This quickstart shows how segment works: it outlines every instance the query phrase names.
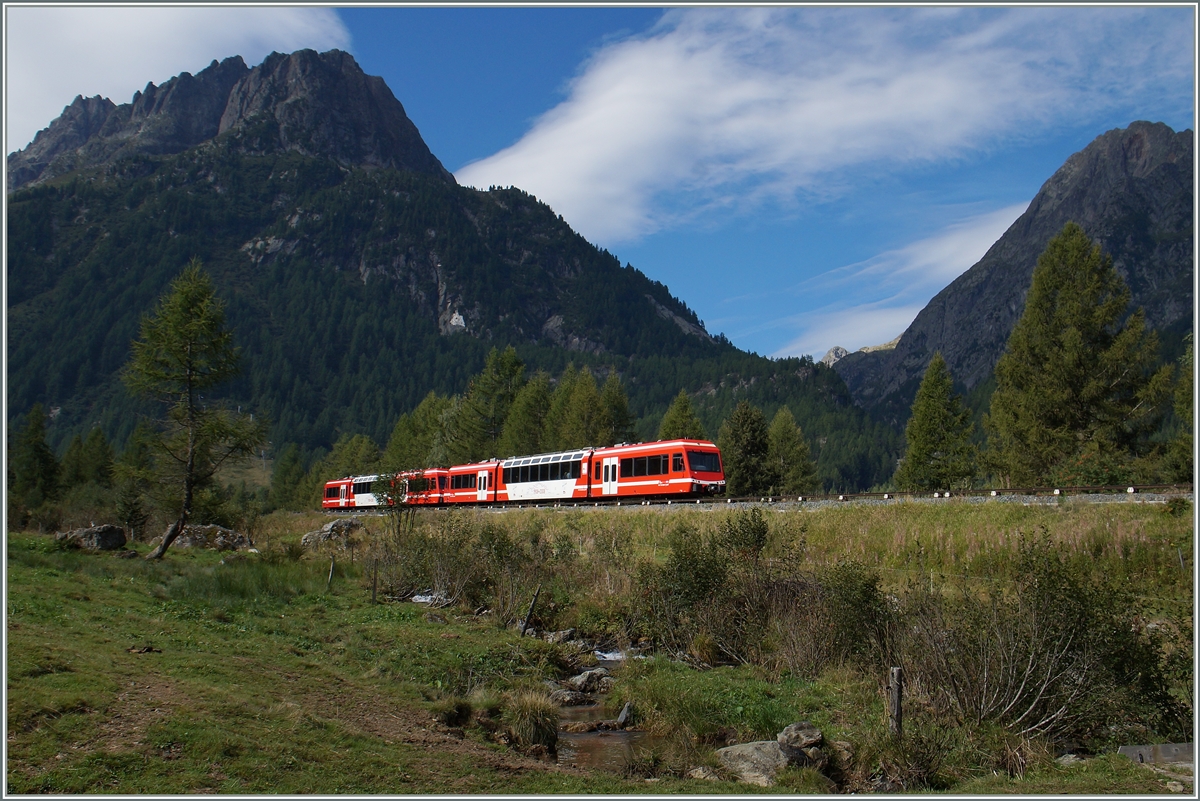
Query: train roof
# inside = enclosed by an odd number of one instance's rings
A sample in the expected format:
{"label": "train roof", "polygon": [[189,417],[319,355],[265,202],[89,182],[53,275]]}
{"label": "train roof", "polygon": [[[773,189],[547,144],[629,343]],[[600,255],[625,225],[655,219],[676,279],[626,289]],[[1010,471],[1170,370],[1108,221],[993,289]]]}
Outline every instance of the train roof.
{"label": "train roof", "polygon": [[512,457],[502,460],[502,468],[515,467],[535,464],[559,462],[570,462],[583,460],[588,453],[594,449],[585,448],[575,450],[533,455],[529,456]]}

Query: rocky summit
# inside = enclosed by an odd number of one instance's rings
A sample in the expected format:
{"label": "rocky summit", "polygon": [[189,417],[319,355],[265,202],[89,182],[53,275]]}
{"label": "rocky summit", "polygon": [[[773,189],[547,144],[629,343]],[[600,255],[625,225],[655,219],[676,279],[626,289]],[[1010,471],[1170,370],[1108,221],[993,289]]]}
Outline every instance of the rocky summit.
{"label": "rocky summit", "polygon": [[348,166],[395,168],[434,175],[453,183],[453,177],[432,154],[382,78],[366,75],[351,55],[336,49],[323,53],[305,49],[288,55],[273,53],[259,65],[250,69],[239,55],[216,62],[194,76],[185,72],[157,86],[151,82],[129,102],[118,106],[104,97],[77,98],[23,150],[8,155],[8,192],[39,183],[78,169],[112,164],[127,157],[173,155],[223,135],[236,138],[238,150],[247,153],[286,151],[329,158]]}
{"label": "rocky summit", "polygon": [[1074,221],[1108,254],[1131,289],[1133,306],[1144,308],[1148,323],[1161,332],[1190,327],[1193,302],[1192,281],[1193,155],[1191,130],[1177,133],[1162,123],[1136,122],[1126,128],[1109,131],[1075,154],[1046,182],[1025,211],[981,259],[931,300],[891,349],[846,354],[833,363],[858,403],[897,423],[905,419],[919,382],[934,353],[940,350],[957,383],[970,390],[988,380],[1023,309],[1038,255],[1068,221]]}

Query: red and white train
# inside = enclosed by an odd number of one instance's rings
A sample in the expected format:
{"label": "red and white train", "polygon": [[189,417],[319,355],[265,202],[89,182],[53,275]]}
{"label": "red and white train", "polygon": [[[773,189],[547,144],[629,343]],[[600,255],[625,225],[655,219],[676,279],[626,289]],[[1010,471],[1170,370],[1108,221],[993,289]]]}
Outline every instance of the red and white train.
{"label": "red and white train", "polygon": [[326,483],[322,507],[333,510],[380,506],[388,496],[401,503],[420,505],[531,503],[560,500],[614,500],[633,498],[712,495],[724,492],[725,482],[720,452],[711,441],[680,439],[515,457],[450,467],[408,471],[392,476],[369,475],[337,479]]}

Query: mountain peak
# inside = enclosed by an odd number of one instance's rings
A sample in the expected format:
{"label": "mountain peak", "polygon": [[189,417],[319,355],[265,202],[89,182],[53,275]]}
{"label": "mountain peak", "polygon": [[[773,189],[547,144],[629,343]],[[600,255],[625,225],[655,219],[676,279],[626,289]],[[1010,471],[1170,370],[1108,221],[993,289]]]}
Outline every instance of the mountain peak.
{"label": "mountain peak", "polygon": [[294,150],[310,156],[328,157],[349,166],[382,167],[433,174],[453,183],[453,177],[431,153],[401,105],[380,77],[366,75],[351,54],[338,50],[326,51],[301,50],[290,54],[273,53],[252,69],[238,56],[216,61],[194,76],[185,72],[157,86],[152,82],[119,107],[104,97],[78,98],[26,148],[8,156],[8,191],[42,182],[79,168],[105,165],[133,155],[172,155],[227,133],[239,138],[240,149],[257,152]]}
{"label": "mountain peak", "polygon": [[1164,124],[1137,120],[1126,128],[1107,131],[1071,157],[1045,182],[1026,210],[978,262],[936,295],[916,317],[893,350],[850,354],[835,363],[857,403],[903,420],[932,353],[940,350],[957,383],[970,390],[988,379],[1023,308],[1038,256],[1069,220],[1075,222],[1108,254],[1131,290],[1133,307],[1143,307],[1148,324],[1160,330],[1190,321],[1193,301],[1192,286],[1193,151],[1191,130],[1177,133]]}

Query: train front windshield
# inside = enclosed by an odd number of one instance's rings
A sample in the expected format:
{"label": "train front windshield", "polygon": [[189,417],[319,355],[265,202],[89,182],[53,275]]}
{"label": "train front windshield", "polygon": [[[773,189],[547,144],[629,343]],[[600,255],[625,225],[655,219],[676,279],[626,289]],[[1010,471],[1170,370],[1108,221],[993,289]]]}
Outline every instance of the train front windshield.
{"label": "train front windshield", "polygon": [[706,452],[690,450],[687,451],[689,464],[692,471],[697,472],[704,472],[717,473],[721,472],[721,467],[719,454],[715,452]]}

